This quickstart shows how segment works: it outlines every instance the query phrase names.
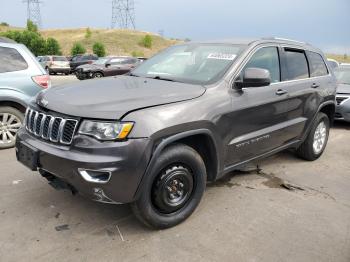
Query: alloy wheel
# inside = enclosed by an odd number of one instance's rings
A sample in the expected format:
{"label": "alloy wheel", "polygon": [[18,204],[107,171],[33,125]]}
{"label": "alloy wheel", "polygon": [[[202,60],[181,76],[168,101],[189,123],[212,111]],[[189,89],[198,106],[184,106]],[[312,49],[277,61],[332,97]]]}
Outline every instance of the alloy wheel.
{"label": "alloy wheel", "polygon": [[313,147],[314,153],[316,154],[320,154],[322,151],[325,145],[327,137],[327,128],[325,123],[323,122],[325,121],[321,121],[316,128],[314,136]]}
{"label": "alloy wheel", "polygon": [[0,113],[0,144],[6,145],[14,142],[17,132],[22,125],[21,120],[16,116],[10,113]]}

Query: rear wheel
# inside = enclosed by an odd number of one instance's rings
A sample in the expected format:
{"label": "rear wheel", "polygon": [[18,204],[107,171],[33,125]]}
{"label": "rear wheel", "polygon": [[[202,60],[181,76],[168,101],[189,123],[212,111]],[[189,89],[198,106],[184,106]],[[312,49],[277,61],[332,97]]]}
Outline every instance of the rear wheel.
{"label": "rear wheel", "polygon": [[17,132],[22,125],[23,123],[24,115],[18,110],[14,108],[10,107],[0,107],[0,149],[10,148],[14,146],[15,144],[16,136]]}
{"label": "rear wheel", "polygon": [[169,146],[165,149],[158,159],[152,173],[148,175],[144,184],[143,190],[140,197],[132,206],[133,211],[136,216],[141,222],[150,227],[161,229],[172,227],[180,223],[189,217],[198,205],[204,192],[206,185],[206,172],[204,162],[198,153],[190,147],[180,144]]}
{"label": "rear wheel", "polygon": [[297,154],[302,158],[309,161],[313,161],[319,158],[323,153],[326,147],[328,140],[329,135],[330,123],[328,116],[320,111],[317,116],[311,129],[306,139],[303,143],[297,150]]}

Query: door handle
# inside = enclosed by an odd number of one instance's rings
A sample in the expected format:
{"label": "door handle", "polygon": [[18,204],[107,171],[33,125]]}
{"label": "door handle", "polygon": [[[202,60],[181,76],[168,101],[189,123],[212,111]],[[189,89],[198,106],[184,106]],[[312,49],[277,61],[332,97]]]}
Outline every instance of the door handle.
{"label": "door handle", "polygon": [[287,91],[282,89],[279,89],[275,92],[277,93],[275,94],[280,96],[289,93]]}
{"label": "door handle", "polygon": [[313,88],[318,88],[320,86],[318,84],[314,83],[310,86]]}

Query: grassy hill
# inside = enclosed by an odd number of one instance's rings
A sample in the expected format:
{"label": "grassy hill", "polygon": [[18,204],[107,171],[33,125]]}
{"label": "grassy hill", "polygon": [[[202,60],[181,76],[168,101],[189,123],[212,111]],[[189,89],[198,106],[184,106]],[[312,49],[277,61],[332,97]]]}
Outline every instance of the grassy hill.
{"label": "grassy hill", "polygon": [[[81,29],[56,29],[42,30],[41,33],[45,38],[50,37],[57,39],[60,44],[63,54],[69,55],[72,47],[75,42],[81,42],[86,48],[88,53],[92,53],[92,47],[95,42],[100,42],[104,44],[108,55],[131,55],[133,51],[141,54],[139,55],[148,57],[169,46],[176,44],[178,41],[166,39],[154,34],[132,30],[108,29],[90,29],[92,34],[89,38],[85,38],[86,32],[86,27]],[[148,34],[152,35],[153,42],[152,48],[147,48],[143,47],[139,44],[143,37]]]}
{"label": "grassy hill", "polygon": [[[92,53],[92,47],[95,42],[100,42],[104,44],[108,55],[130,55],[134,52],[138,52],[140,56],[144,56],[149,57],[165,48],[177,43],[179,41],[167,39],[155,34],[144,32],[131,30],[111,29],[91,29],[91,36],[86,39],[86,28],[81,28],[77,29],[51,29],[41,30],[40,32],[44,38],[52,37],[58,40],[64,55],[69,55],[72,47],[75,42],[81,42],[86,48],[88,53]],[[139,44],[143,37],[148,34],[151,35],[153,40],[152,48],[147,48],[143,47]],[[8,30],[23,30],[23,28],[0,26],[0,32],[4,32]]]}

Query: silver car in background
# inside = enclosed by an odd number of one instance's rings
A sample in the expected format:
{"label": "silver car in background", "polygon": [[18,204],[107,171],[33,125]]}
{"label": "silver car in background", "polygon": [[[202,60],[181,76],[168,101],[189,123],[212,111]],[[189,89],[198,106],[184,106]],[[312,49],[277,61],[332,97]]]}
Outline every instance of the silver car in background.
{"label": "silver car in background", "polygon": [[65,56],[41,56],[43,57],[38,57],[38,60],[39,62],[46,71],[50,74],[55,74],[60,73],[68,75],[71,71],[70,64],[68,60]]}
{"label": "silver car in background", "polygon": [[45,70],[43,69],[34,56],[23,44],[5,43],[0,41],[0,149],[9,148],[15,146],[15,140],[18,129],[22,126],[25,112],[27,105],[37,93],[46,88],[51,87],[50,79]]}
{"label": "silver car in background", "polygon": [[337,120],[342,120],[350,122],[350,65],[346,65],[342,64],[339,67],[334,70],[334,72],[336,76],[338,84],[337,93],[336,99],[337,103],[335,118]]}

